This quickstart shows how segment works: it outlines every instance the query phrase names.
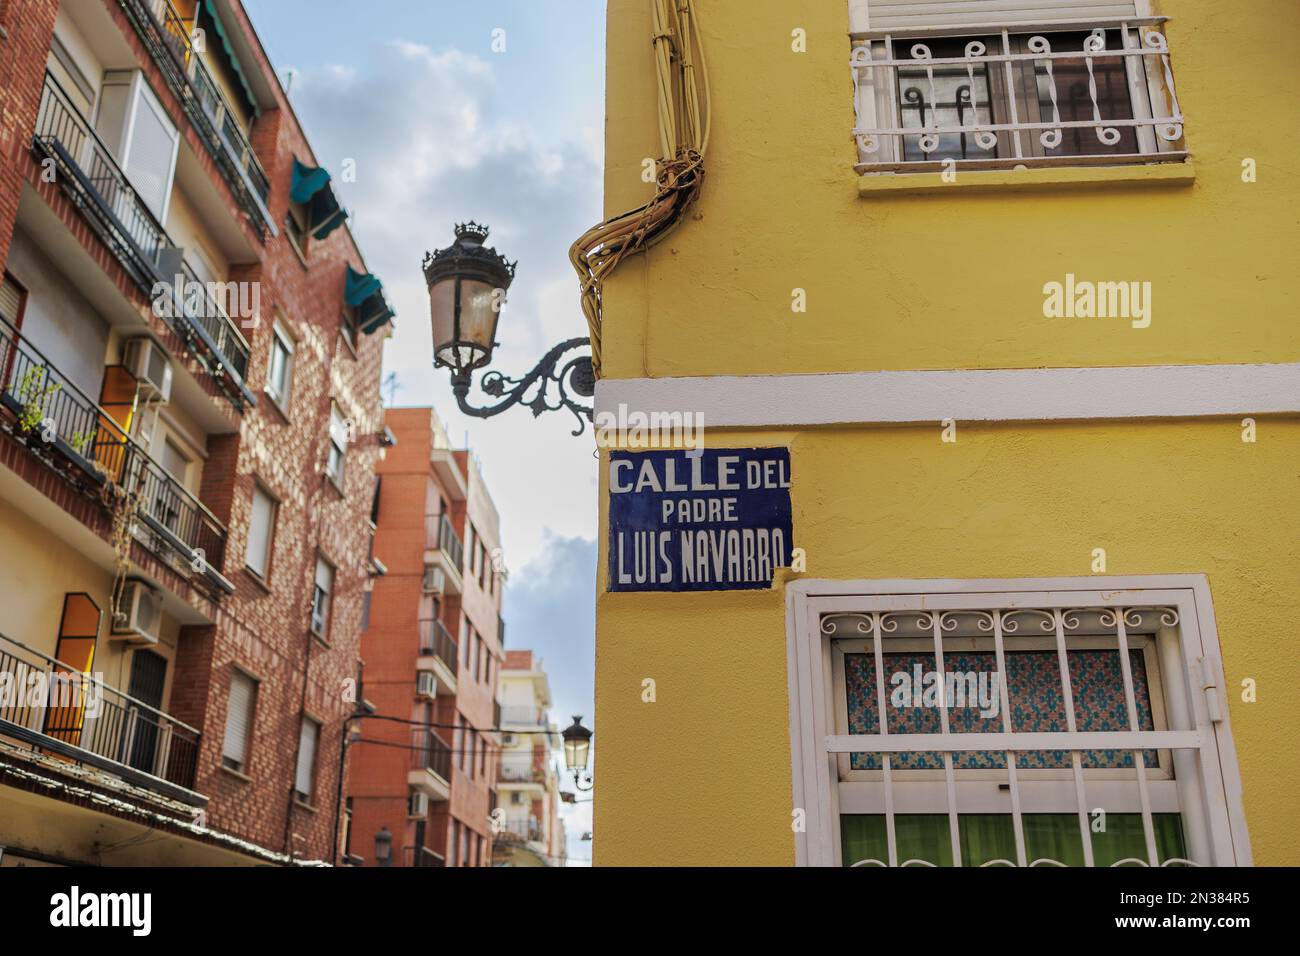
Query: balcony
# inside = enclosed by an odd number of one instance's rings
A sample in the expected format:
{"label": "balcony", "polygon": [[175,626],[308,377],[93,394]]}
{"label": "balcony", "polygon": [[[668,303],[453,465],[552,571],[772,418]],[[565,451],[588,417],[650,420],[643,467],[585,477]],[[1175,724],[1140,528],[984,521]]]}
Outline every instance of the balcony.
{"label": "balcony", "polygon": [[451,522],[445,515],[426,515],[426,538],[424,562],[427,567],[440,567],[443,572],[443,581],[441,586],[446,593],[459,594],[463,591],[462,567],[463,557],[463,545]]}
{"label": "balcony", "polygon": [[408,784],[429,795],[432,800],[445,801],[449,799],[452,758],[451,748],[430,730],[416,727],[412,734],[412,766],[408,775]]}
{"label": "balcony", "polygon": [[[206,805],[206,798],[193,791],[199,750],[199,731],[87,674],[72,673],[56,660],[20,642],[0,635],[0,683],[11,690],[0,698],[0,736],[29,745],[35,750],[103,771],[136,786],[195,807]],[[49,688],[47,693],[30,692],[35,685]]]}
{"label": "balcony", "polygon": [[495,835],[495,839],[500,842],[528,842],[541,843],[544,838],[539,821],[534,816],[526,819],[508,819],[503,822],[499,830]]}
{"label": "balcony", "polygon": [[[169,0],[120,0],[121,6],[192,123],[253,228],[262,237],[268,229],[275,235],[276,229],[268,208],[269,180],[237,118],[191,41],[192,23],[182,19]],[[208,42],[219,43],[219,38],[213,36]]]}
{"label": "balcony", "polygon": [[501,707],[499,726],[506,730],[515,732],[544,731],[548,729],[549,722],[546,710],[540,707],[523,705],[511,705]]}
{"label": "balcony", "polygon": [[444,857],[427,847],[411,847],[403,847],[403,865],[407,867],[431,867],[440,868],[446,866]]}
{"label": "balcony", "polygon": [[504,758],[501,763],[499,773],[499,781],[506,783],[533,784],[543,785],[545,781],[545,770],[533,762],[530,755],[528,759],[518,759]]}
{"label": "balcony", "polygon": [[438,695],[455,695],[457,688],[458,662],[458,644],[442,623],[435,619],[419,620],[419,659],[417,663],[417,670],[429,670],[434,672],[438,679]]}
{"label": "balcony", "polygon": [[[244,383],[251,351],[241,332],[184,261],[180,251],[133,188],[105,144],[52,76],[47,73],[32,147],[39,160],[52,159],[58,172],[58,181],[90,225],[142,291],[152,300],[159,282],[172,289],[180,275],[185,285],[179,308],[157,310],[238,410],[257,402]],[[202,295],[189,295],[196,288]]]}
{"label": "balcony", "polygon": [[885,28],[852,32],[851,70],[857,119],[852,133],[859,150],[859,173],[1065,166],[1125,165],[1184,161],[1188,155],[1183,137],[1184,119],[1176,96],[1163,17],[1056,21],[1045,24],[1000,23],[910,27],[906,19]]}
{"label": "balcony", "polygon": [[0,426],[28,448],[32,455],[97,501],[104,501],[104,491],[121,492],[112,499],[135,502],[136,539],[179,574],[200,584],[215,596],[236,590],[221,574],[227,530],[207,509],[148,455],[121,427],[118,422],[67,379],[9,323],[0,318]]}
{"label": "balcony", "polygon": [[430,459],[433,472],[450,500],[454,502],[463,502],[467,500],[468,488],[466,480],[460,469],[460,465],[453,450],[443,447],[434,447],[431,451]]}

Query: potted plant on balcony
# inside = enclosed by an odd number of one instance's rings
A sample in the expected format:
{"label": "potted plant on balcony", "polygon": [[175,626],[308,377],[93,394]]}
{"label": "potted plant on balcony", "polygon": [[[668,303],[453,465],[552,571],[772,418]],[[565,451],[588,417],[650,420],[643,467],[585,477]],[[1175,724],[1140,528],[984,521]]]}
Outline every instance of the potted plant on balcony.
{"label": "potted plant on balcony", "polygon": [[27,370],[20,381],[17,391],[17,396],[20,408],[17,418],[17,430],[25,442],[32,448],[45,448],[52,444],[56,436],[52,424],[47,422],[46,415],[49,404],[62,387],[61,383],[48,381],[45,365],[35,365]]}

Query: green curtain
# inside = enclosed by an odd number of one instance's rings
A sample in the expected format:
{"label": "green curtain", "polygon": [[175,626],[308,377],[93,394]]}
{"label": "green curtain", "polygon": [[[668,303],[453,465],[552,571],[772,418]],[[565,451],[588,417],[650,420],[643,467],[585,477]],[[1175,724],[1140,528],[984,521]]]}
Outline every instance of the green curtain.
{"label": "green curtain", "polygon": [[[1046,858],[1072,866],[1083,866],[1083,852],[1077,814],[1023,814],[1022,818],[1028,862]],[[1016,861],[1013,821],[1011,814],[961,814],[958,821],[963,865],[975,867],[994,860]],[[900,814],[894,817],[899,864],[915,858],[940,866],[953,866],[947,814]],[[1125,858],[1147,859],[1141,814],[1111,814],[1105,815],[1106,832],[1091,832],[1095,866],[1109,866]],[[888,863],[886,824],[884,815],[841,815],[842,858],[846,867],[866,858]],[[1153,814],[1158,860],[1186,856],[1178,814]]]}

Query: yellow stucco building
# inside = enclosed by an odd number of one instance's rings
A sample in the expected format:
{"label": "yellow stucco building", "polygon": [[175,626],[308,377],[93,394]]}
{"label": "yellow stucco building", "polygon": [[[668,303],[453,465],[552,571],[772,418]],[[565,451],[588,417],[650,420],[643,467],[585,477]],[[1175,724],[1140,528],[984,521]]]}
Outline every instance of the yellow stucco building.
{"label": "yellow stucco building", "polygon": [[[1300,31],[1300,8],[1288,0],[1038,1],[833,0],[800,5],[699,0],[693,5],[707,83],[709,134],[702,194],[671,235],[621,266],[604,288],[597,410],[701,415],[707,450],[787,448],[793,549],[770,588],[676,591],[672,584],[611,590],[615,456],[602,450],[602,550],[597,606],[597,865],[844,865],[859,863],[1299,864],[1300,751],[1293,728],[1300,659],[1289,644],[1300,577],[1300,325],[1297,314],[1297,128],[1281,115],[1300,95],[1292,38]],[[647,159],[660,158],[651,8],[647,0],[610,0],[607,43],[606,210],[611,215],[648,201]],[[992,680],[987,699],[924,698],[927,673]]]}

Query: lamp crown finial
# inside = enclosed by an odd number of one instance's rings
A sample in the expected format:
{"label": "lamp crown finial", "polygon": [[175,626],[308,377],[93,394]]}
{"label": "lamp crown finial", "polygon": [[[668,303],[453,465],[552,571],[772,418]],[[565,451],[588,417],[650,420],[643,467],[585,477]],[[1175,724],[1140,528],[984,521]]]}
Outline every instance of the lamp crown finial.
{"label": "lamp crown finial", "polygon": [[455,239],[459,242],[476,245],[481,245],[487,240],[490,230],[486,224],[481,224],[472,220],[467,222],[454,224],[454,231]]}

